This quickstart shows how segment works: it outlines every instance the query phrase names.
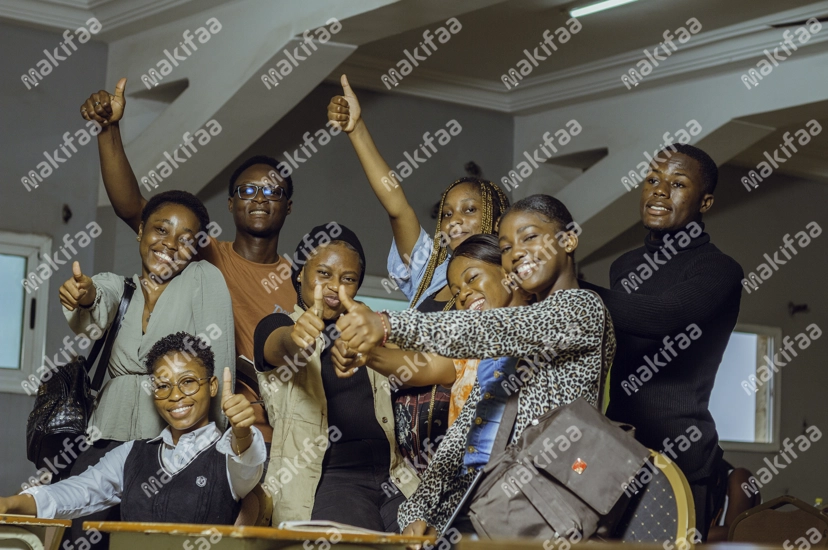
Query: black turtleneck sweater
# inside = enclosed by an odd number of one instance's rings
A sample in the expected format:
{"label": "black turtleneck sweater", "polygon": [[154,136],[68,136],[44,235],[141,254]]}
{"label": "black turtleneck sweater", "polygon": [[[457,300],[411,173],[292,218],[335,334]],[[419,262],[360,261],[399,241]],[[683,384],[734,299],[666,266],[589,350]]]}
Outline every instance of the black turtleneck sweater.
{"label": "black turtleneck sweater", "polygon": [[[665,439],[674,444],[675,460],[691,483],[711,475],[721,452],[715,425],[708,406],[718,367],[739,313],[743,272],[739,264],[711,243],[700,222],[698,228],[688,227],[683,239],[681,233],[673,233],[669,242],[654,239],[651,232],[645,239],[645,246],[624,254],[611,265],[611,291],[585,283],[583,287],[597,290],[610,312],[617,336],[617,350],[610,374],[610,400],[607,417],[636,426],[637,439],[654,450],[665,450]],[[672,353],[665,344],[672,344]]]}

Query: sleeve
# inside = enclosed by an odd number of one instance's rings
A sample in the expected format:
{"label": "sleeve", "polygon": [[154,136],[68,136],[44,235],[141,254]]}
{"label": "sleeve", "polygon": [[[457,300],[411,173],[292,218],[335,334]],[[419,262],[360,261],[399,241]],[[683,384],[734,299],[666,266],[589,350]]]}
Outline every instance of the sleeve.
{"label": "sleeve", "polygon": [[[73,312],[63,307],[63,313],[71,329],[77,334],[84,334],[92,339],[100,338],[102,332],[106,331],[114,320],[124,289],[124,277],[111,273],[100,273],[91,277],[96,290],[96,300],[89,308],[77,307]],[[96,337],[92,338],[93,333]]]}
{"label": "sleeve", "polygon": [[603,315],[595,315],[596,310],[603,313],[603,304],[595,292],[580,290],[558,291],[544,301],[528,306],[477,311],[473,310],[426,313],[410,310],[387,313],[391,326],[388,341],[406,350],[425,351],[448,357],[464,358],[520,357],[553,349],[564,341],[572,351],[593,349],[598,344],[594,335],[602,333]]}
{"label": "sleeve", "polygon": [[218,252],[219,241],[213,237],[208,235],[206,239],[198,241],[198,255],[196,259],[206,260],[209,263],[218,267],[219,259],[219,250]]}
{"label": "sleeve", "polygon": [[107,509],[120,503],[123,489],[125,461],[134,443],[130,441],[118,446],[105,454],[96,465],[90,467],[81,474],[68,478],[53,485],[33,487],[21,492],[34,496],[37,509],[37,516],[42,518],[73,519]]}
{"label": "sleeve", "polygon": [[422,520],[431,525],[441,532],[471,483],[474,474],[457,475],[463,463],[465,443],[480,396],[479,384],[475,383],[471,393],[459,416],[446,433],[422,477],[422,480],[414,494],[398,508],[398,524],[402,530],[413,521]]}
{"label": "sleeve", "polygon": [[249,448],[238,456],[232,449],[232,430],[228,428],[216,445],[216,449],[227,456],[226,464],[228,479],[235,500],[241,500],[254,488],[261,478],[264,463],[267,459],[267,453],[262,433],[256,428],[252,426],[253,440]]}
{"label": "sleeve", "polygon": [[265,342],[272,332],[282,327],[294,325],[294,321],[287,315],[283,313],[274,313],[263,318],[258,324],[254,333],[254,365],[257,372],[267,372],[277,367],[265,361],[263,354]]}
{"label": "sleeve", "polygon": [[[592,286],[610,311],[615,328],[626,333],[645,338],[660,338],[665,335],[685,330],[689,324],[702,322],[717,315],[722,304],[728,301],[734,293],[741,293],[742,268],[735,260],[721,253],[700,255],[687,269],[684,280],[655,295],[640,294],[633,291],[613,290]],[[619,275],[612,269],[612,282]]]}
{"label": "sleeve", "polygon": [[426,233],[424,229],[420,226],[420,234],[410,257],[410,262],[407,266],[400,255],[395,241],[393,238],[387,261],[387,268],[390,276],[410,301],[413,297],[425,273],[433,249],[433,238]]}
{"label": "sleeve", "polygon": [[[235,336],[232,303],[223,275],[216,267],[206,262],[200,261],[191,263],[188,268],[194,268],[191,299],[196,332],[206,334],[215,357],[215,369],[214,374],[218,379],[220,396],[222,391],[224,367],[229,367],[235,384],[236,357],[235,348]],[[223,413],[219,399],[214,399],[211,404],[211,417],[220,429],[226,428],[226,419]]]}

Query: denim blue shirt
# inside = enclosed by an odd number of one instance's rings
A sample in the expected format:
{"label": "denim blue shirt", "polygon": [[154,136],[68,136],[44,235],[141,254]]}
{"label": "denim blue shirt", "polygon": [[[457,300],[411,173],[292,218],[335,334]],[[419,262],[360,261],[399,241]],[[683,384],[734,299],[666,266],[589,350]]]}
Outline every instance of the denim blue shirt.
{"label": "denim blue shirt", "polygon": [[[426,271],[433,248],[433,236],[426,233],[424,229],[420,226],[420,234],[411,254],[410,263],[406,266],[398,251],[395,240],[392,240],[392,245],[388,255],[387,268],[390,276],[409,301],[413,298]],[[416,307],[425,299],[443,288],[447,283],[447,260],[436,268],[429,286],[416,303],[412,303],[409,307]]]}
{"label": "denim blue shirt", "polygon": [[460,473],[465,473],[473,469],[480,469],[488,463],[509,393],[503,386],[502,382],[509,374],[514,372],[515,364],[508,365],[511,358],[482,359],[479,363],[477,373],[480,390],[480,400],[476,406],[474,419],[467,436],[466,448],[463,467]]}

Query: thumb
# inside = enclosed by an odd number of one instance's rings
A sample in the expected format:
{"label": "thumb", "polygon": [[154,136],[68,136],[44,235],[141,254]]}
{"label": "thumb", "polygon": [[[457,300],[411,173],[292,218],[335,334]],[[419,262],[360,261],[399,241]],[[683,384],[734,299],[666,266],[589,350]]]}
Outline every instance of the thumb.
{"label": "thumb", "polygon": [[323,296],[323,292],[321,284],[316,284],[314,291],[314,298],[313,311],[315,315],[321,319],[324,311]]}
{"label": "thumb", "polygon": [[224,403],[233,395],[232,386],[232,376],[229,367],[225,367],[223,374],[223,381],[221,398],[221,402]]}
{"label": "thumb", "polygon": [[122,100],[124,99],[124,95],[127,78],[121,78],[117,83],[115,89],[115,93],[114,95],[118,98]]}
{"label": "thumb", "polygon": [[75,281],[79,282],[81,281],[83,277],[83,273],[82,272],[78,261],[74,261],[72,266],[73,276],[75,280]]}
{"label": "thumb", "polygon": [[347,97],[356,99],[356,96],[349,83],[346,75],[344,73],[341,77],[341,84],[343,88],[343,94]]}
{"label": "thumb", "polygon": [[359,305],[348,296],[345,290],[344,286],[339,286],[339,295],[340,301],[346,308],[348,312],[352,311]]}

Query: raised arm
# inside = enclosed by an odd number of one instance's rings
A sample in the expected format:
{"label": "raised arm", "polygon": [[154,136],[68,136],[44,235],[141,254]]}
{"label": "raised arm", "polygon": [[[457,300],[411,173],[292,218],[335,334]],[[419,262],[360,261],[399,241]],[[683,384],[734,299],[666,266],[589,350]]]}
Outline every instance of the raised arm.
{"label": "raised arm", "polygon": [[420,223],[415,212],[408,202],[403,189],[391,174],[391,169],[379,152],[361,116],[361,108],[354,92],[351,88],[345,75],[341,76],[344,95],[333,97],[328,107],[328,119],[340,126],[348,135],[371,186],[375,194],[388,214],[399,255],[407,265],[420,233]]}
{"label": "raised arm", "polygon": [[438,384],[449,387],[453,384],[456,378],[456,373],[452,359],[429,353],[407,351],[382,347],[378,347],[371,351],[367,364],[369,367],[392,380],[396,380],[405,385],[414,387],[427,386]]}
{"label": "raised arm", "polygon": [[127,78],[122,78],[117,83],[114,96],[103,90],[91,95],[81,107],[81,113],[84,119],[97,121],[103,128],[97,137],[103,182],[109,199],[114,208],[116,215],[124,221],[137,233],[143,208],[147,201],[141,195],[139,185],[127,158],[120,133],[119,122],[123,115],[125,107],[124,92]]}

